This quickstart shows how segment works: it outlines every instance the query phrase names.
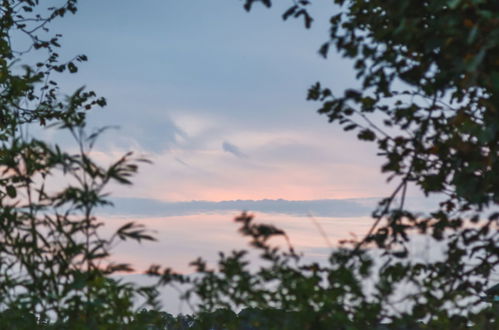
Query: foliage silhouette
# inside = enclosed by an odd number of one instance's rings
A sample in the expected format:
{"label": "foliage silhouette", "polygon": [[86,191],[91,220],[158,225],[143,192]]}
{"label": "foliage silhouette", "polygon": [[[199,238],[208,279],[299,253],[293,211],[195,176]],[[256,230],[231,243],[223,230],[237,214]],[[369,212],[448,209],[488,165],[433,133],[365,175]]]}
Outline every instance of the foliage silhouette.
{"label": "foliage silhouette", "polygon": [[[130,178],[137,170],[137,163],[145,161],[127,154],[105,167],[98,164],[92,157],[92,147],[100,132],[87,135],[85,126],[87,110],[107,105],[105,99],[97,96],[95,92],[80,88],[68,97],[62,96],[56,80],[57,75],[64,72],[77,73],[78,64],[87,60],[86,55],[79,55],[69,60],[61,60],[58,52],[62,35],[50,33],[50,22],[77,12],[77,0],[69,0],[47,9],[36,0],[4,0],[0,8],[0,166],[2,173],[0,180],[0,328],[23,329],[46,326],[59,329],[116,328],[130,322],[138,308],[133,305],[134,297],[141,295],[146,298],[146,306],[154,305],[155,288],[141,287],[108,277],[114,272],[132,270],[129,264],[114,264],[108,259],[110,248],[119,241],[129,239],[138,241],[154,239],[142,228],[132,223],[125,224],[110,238],[101,237],[98,229],[104,224],[94,215],[96,207],[110,204],[104,191],[110,183],[130,184]],[[60,129],[73,136],[74,146],[67,149],[29,135],[27,128],[36,125],[43,129]],[[19,49],[20,40],[30,40],[29,48]],[[39,61],[33,66],[26,65],[28,56]]]}

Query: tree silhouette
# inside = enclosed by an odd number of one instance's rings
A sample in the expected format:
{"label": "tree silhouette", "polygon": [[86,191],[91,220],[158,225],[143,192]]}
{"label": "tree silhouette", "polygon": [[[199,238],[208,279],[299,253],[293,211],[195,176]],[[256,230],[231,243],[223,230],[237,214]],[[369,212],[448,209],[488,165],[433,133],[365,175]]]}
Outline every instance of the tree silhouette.
{"label": "tree silhouette", "polygon": [[[60,34],[52,34],[48,27],[55,20],[77,12],[77,0],[69,0],[47,9],[38,1],[24,0],[4,0],[0,8],[0,213],[0,328],[19,329],[41,326],[57,328],[113,328],[130,322],[136,310],[132,299],[138,295],[146,296],[147,304],[154,304],[155,288],[141,287],[111,279],[108,275],[121,271],[131,271],[131,265],[113,263],[108,259],[110,248],[120,240],[131,239],[140,241],[153,239],[142,228],[132,223],[125,224],[111,237],[101,237],[98,230],[103,224],[95,215],[95,207],[110,204],[103,189],[110,183],[130,184],[130,177],[137,171],[137,162],[143,161],[126,154],[107,167],[100,166],[92,158],[90,152],[100,132],[88,134],[85,127],[87,111],[98,106],[105,106],[106,100],[81,87],[69,96],[62,96],[57,83],[57,75],[66,72],[73,74],[78,71],[78,64],[87,60],[86,55],[78,55],[68,60],[62,60],[57,52],[60,47]],[[67,131],[74,139],[74,152],[30,135],[26,128],[30,125],[37,125],[44,129],[51,127]],[[21,36],[31,42],[27,48],[21,48]],[[27,65],[29,56],[39,60],[34,66]]]}
{"label": "tree silhouette", "polygon": [[[414,1],[356,0],[334,0],[338,10],[330,17],[329,38],[318,50],[325,59],[333,48],[346,58],[351,59],[362,88],[333,91],[316,82],[309,90],[307,99],[320,103],[318,112],[347,131],[356,132],[358,139],[375,143],[385,160],[382,170],[390,180],[399,182],[392,194],[381,201],[373,214],[373,225],[365,238],[333,253],[327,265],[305,264],[292,250],[282,251],[270,246],[261,225],[254,225],[251,216],[244,214],[236,221],[242,221],[242,233],[251,237],[253,246],[262,250],[262,258],[271,264],[251,273],[243,252],[221,257],[217,270],[208,268],[202,260],[196,261],[197,270],[202,273],[187,296],[194,294],[201,298],[203,309],[230,308],[246,306],[269,310],[276,308],[300,315],[293,324],[297,328],[359,328],[387,322],[393,327],[442,327],[451,329],[496,327],[497,310],[484,303],[483,299],[492,273],[499,263],[498,207],[499,201],[499,61],[499,5],[493,1],[437,0]],[[446,247],[443,258],[424,262],[411,259],[408,242],[418,235],[428,236]],[[424,194],[440,196],[443,200],[428,216],[411,212],[405,206],[407,186],[411,184],[419,188]],[[314,19],[307,10],[314,1],[299,0],[283,13],[283,19],[302,18],[307,29]],[[248,12],[258,3],[270,8],[272,0],[245,0],[244,7]],[[283,328],[282,318],[267,321],[264,327]],[[374,261],[369,251],[373,246],[381,250],[383,256]],[[404,286],[412,289],[402,297],[397,297],[397,291]],[[364,283],[374,281],[374,289],[368,292]],[[281,235],[278,229],[268,228],[269,235]],[[392,308],[395,302],[404,304],[405,309]]]}

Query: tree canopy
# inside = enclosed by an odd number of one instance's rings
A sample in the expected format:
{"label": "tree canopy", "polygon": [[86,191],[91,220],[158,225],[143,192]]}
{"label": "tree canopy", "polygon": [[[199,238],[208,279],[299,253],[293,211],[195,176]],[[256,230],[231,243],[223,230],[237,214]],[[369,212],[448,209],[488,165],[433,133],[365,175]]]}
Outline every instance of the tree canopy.
{"label": "tree canopy", "polygon": [[[319,82],[309,88],[308,99],[320,103],[318,112],[347,131],[355,131],[358,139],[375,143],[385,161],[382,168],[389,180],[399,182],[392,194],[381,201],[373,213],[374,225],[364,239],[333,253],[327,266],[294,264],[294,251],[279,255],[266,243],[269,233],[257,225],[253,227],[251,217],[243,216],[243,233],[253,237],[253,243],[273,265],[251,275],[240,254],[222,258],[219,265],[223,276],[207,270],[204,263],[197,263],[198,270],[206,274],[197,293],[206,299],[207,306],[237,304],[242,293],[229,286],[245,287],[243,303],[303,312],[312,318],[304,324],[311,328],[341,324],[345,328],[379,324],[387,320],[393,326],[442,326],[446,328],[493,327],[498,310],[488,309],[483,299],[492,272],[497,271],[499,244],[498,228],[499,146],[499,71],[497,59],[499,52],[499,8],[496,2],[483,0],[471,1],[460,0],[394,1],[335,0],[336,10],[330,17],[329,37],[317,51],[324,57],[334,50],[353,62],[356,75],[362,85],[362,89],[330,90]],[[411,259],[408,244],[416,235],[428,235],[447,248],[442,259],[427,262]],[[437,195],[443,200],[431,214],[411,213],[405,206],[407,185],[414,185],[427,195]],[[284,20],[292,18],[303,19],[305,28],[309,28],[314,20],[307,10],[314,1],[295,1],[283,15]],[[382,251],[383,264],[376,266],[369,252],[374,245]],[[249,12],[257,3],[271,8],[271,0],[245,0],[244,7]],[[374,291],[368,292],[365,284],[368,278],[375,281]],[[265,287],[276,281],[278,298]],[[397,297],[397,291],[404,287],[413,288],[403,297]],[[397,312],[391,306],[396,302],[405,304],[405,309]],[[283,235],[271,227],[270,234]],[[235,296],[226,297],[232,289]]]}
{"label": "tree canopy", "polygon": [[[77,0],[64,1],[58,6],[46,8],[38,1],[26,0],[4,0],[0,7],[0,225],[0,328],[23,329],[45,326],[55,328],[107,328],[129,323],[137,307],[132,306],[134,297],[138,295],[146,296],[146,304],[153,304],[154,289],[142,288],[110,278],[110,274],[131,269],[131,265],[112,263],[108,257],[111,246],[124,239],[143,240],[153,239],[143,229],[132,223],[124,224],[112,237],[102,237],[97,230],[103,223],[95,214],[95,207],[110,204],[103,189],[110,183],[130,184],[130,176],[136,172],[138,160],[127,153],[107,167],[102,167],[92,159],[90,152],[100,132],[88,133],[86,127],[86,113],[94,107],[105,106],[106,101],[94,92],[79,88],[71,96],[62,95],[57,82],[57,75],[66,72],[73,74],[78,71],[78,64],[87,60],[85,54],[62,60],[58,54],[61,34],[49,31],[50,22],[77,12]],[[54,127],[70,133],[74,140],[73,146],[65,149],[50,141],[44,141],[28,133],[28,125],[37,125],[43,128]],[[35,65],[30,65],[30,58],[37,58]]]}

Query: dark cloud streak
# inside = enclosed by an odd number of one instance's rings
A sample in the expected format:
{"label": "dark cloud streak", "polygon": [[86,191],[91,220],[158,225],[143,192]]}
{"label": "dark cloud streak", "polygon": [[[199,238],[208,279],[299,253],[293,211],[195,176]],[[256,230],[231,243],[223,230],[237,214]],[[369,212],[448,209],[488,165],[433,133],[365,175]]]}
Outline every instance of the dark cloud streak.
{"label": "dark cloud streak", "polygon": [[237,157],[242,159],[247,158],[247,155],[242,152],[238,147],[226,141],[224,141],[222,145],[222,149],[226,152],[230,153]]}

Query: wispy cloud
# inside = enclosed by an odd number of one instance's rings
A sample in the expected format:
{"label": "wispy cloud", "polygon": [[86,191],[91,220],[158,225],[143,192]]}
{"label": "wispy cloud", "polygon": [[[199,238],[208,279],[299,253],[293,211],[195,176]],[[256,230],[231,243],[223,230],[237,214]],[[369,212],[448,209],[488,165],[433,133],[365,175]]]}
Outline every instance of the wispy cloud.
{"label": "wispy cloud", "polygon": [[177,157],[175,157],[175,160],[180,164],[184,166],[189,167],[190,165],[181,159]]}
{"label": "wispy cloud", "polygon": [[247,158],[247,155],[242,152],[237,146],[226,141],[225,140],[222,144],[222,149],[226,152],[230,153],[237,157],[242,159]]}

